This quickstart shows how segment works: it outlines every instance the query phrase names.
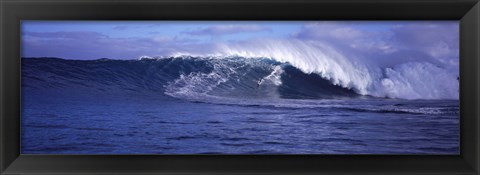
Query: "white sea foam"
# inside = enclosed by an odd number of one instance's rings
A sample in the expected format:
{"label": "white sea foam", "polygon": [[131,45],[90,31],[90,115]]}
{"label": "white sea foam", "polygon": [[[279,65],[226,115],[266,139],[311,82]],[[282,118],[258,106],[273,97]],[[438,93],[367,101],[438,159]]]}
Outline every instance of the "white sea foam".
{"label": "white sea foam", "polygon": [[281,62],[290,64],[300,69],[305,73],[315,73],[337,85],[353,90],[359,94],[380,97],[398,98],[407,99],[458,99],[459,95],[459,84],[457,80],[457,75],[448,71],[435,63],[420,60],[416,61],[407,56],[403,59],[397,57],[395,61],[396,65],[392,67],[383,67],[379,64],[365,59],[363,55],[353,56],[342,53],[326,43],[309,41],[304,41],[292,39],[288,40],[274,39],[263,39],[244,42],[225,44],[219,43],[212,49],[203,53],[187,52],[177,52],[171,56],[185,55],[196,56],[205,56],[209,57],[222,58],[230,56],[239,56],[247,58],[269,58]]}
{"label": "white sea foam", "polygon": [[411,62],[398,65],[392,68],[385,68],[385,77],[375,84],[375,91],[371,91],[371,95],[378,96],[384,96],[392,98],[419,99],[436,99],[440,98],[445,99],[459,99],[459,90],[458,81],[455,76],[444,70],[430,63],[416,62]]}
{"label": "white sea foam", "polygon": [[193,72],[188,75],[181,74],[179,78],[165,86],[166,90],[166,94],[179,97],[181,96],[192,97],[198,96],[200,94],[205,94],[211,91],[215,87],[227,81],[232,74],[236,73],[235,70],[228,66],[218,63],[214,63],[214,70],[209,73]]}
{"label": "white sea foam", "polygon": [[283,74],[283,70],[281,66],[275,66],[270,74],[263,78],[261,80],[259,84],[259,85],[266,81],[272,82],[274,85],[278,86],[282,84],[281,77],[282,72]]}

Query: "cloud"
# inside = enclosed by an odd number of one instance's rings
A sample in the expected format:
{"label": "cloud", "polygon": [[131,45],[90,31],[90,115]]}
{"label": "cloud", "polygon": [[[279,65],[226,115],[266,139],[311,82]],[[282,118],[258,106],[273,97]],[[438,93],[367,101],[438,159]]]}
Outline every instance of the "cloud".
{"label": "cloud", "polygon": [[34,37],[48,39],[74,39],[91,38],[95,38],[100,39],[98,38],[103,38],[107,37],[107,36],[97,32],[83,31],[75,31],[73,32],[26,32],[25,31],[24,36],[29,37]]}
{"label": "cloud", "polygon": [[434,57],[444,60],[445,59],[454,58],[458,59],[459,49],[459,28],[458,23],[454,22],[437,22],[433,23],[417,23],[411,23],[406,25],[394,27],[392,30],[395,34],[394,42],[400,47],[414,49],[423,51]]}
{"label": "cloud", "polygon": [[433,63],[440,66],[445,66],[458,67],[459,49],[458,22],[400,22],[379,30],[375,23],[349,22],[335,22],[327,21],[325,22],[315,22],[307,24],[299,31],[292,34],[292,37],[307,41],[314,41],[328,43],[344,54],[353,57],[357,57],[363,61],[376,62],[387,67],[403,62],[418,61],[425,61]]}
{"label": "cloud", "polygon": [[242,33],[266,32],[272,31],[272,29],[267,27],[255,25],[217,25],[219,26],[214,26],[195,30],[185,31],[183,33],[191,35],[209,35],[213,36],[228,35]]}
{"label": "cloud", "polygon": [[360,30],[354,29],[354,26],[350,26],[349,23],[326,21],[324,22],[315,22],[309,23],[303,26],[301,30],[292,34],[296,37],[308,39],[330,38],[347,39],[352,39],[360,37],[365,36],[366,33]]}
{"label": "cloud", "polygon": [[113,26],[112,29],[115,30],[128,30],[132,29],[147,28],[155,28],[153,29],[160,27],[162,27],[162,24],[138,24],[136,25],[121,25]]}
{"label": "cloud", "polygon": [[111,29],[118,30],[125,30],[131,27],[132,26],[128,26],[124,25],[125,26],[116,26]]}
{"label": "cloud", "polygon": [[388,38],[391,37],[391,33],[383,31],[371,31],[357,28],[363,24],[355,22],[341,22],[325,21],[323,22],[315,22],[307,24],[303,27],[300,31],[293,33],[292,37],[304,40],[309,40],[322,41],[341,48],[343,50],[355,51],[359,51],[386,52],[384,53],[392,52],[393,48],[388,41]]}
{"label": "cloud", "polygon": [[22,56],[27,57],[41,57],[48,56],[65,58],[70,59],[94,59],[101,58],[124,59],[134,59],[142,55],[159,55],[168,54],[176,50],[186,47],[185,44],[192,41],[170,36],[157,36],[146,38],[139,37],[119,38],[110,37],[96,32],[28,32],[23,34],[22,41],[23,47]]}

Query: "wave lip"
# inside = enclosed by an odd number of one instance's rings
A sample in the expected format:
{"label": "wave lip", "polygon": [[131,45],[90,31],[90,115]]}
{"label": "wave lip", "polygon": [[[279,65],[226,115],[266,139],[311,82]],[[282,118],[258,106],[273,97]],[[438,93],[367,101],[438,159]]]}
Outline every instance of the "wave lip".
{"label": "wave lip", "polygon": [[204,57],[214,57],[221,58],[233,56],[248,58],[268,58],[283,63],[287,63],[307,74],[314,73],[319,75],[323,78],[330,81],[334,85],[336,85],[353,90],[359,94],[367,96],[368,88],[373,81],[372,76],[365,65],[350,60],[326,44],[317,42],[308,42],[297,40],[279,40],[263,39],[253,41],[248,43],[226,44],[217,44],[216,49],[208,53],[199,54],[186,52],[180,52],[171,54],[175,56],[186,55],[192,55]]}
{"label": "wave lip", "polygon": [[288,64],[300,70],[306,74],[316,74],[335,85],[354,91],[358,94],[379,97],[407,99],[459,99],[458,69],[442,63],[428,55],[416,54],[409,52],[398,51],[389,55],[377,56],[368,56],[360,54],[355,54],[343,52],[339,49],[334,47],[330,44],[317,41],[312,41],[272,39],[259,39],[257,40],[225,44],[216,44],[212,50],[201,52],[179,52],[171,54],[176,56],[183,55],[188,55],[214,57],[220,59],[231,56],[255,59],[258,58],[268,58],[278,62]]}

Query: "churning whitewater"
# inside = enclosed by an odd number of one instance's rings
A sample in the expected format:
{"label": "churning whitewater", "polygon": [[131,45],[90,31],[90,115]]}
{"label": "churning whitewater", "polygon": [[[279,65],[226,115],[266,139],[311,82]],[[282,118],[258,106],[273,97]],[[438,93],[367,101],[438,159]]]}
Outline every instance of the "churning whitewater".
{"label": "churning whitewater", "polygon": [[[459,99],[458,68],[452,68],[425,54],[406,54],[402,57],[392,55],[393,58],[384,57],[376,58],[369,57],[364,54],[352,55],[344,55],[326,44],[317,41],[313,42],[294,40],[279,40],[265,39],[252,42],[242,42],[234,44],[216,44],[210,53],[178,52],[172,54],[174,58],[191,57],[198,57],[212,59],[227,60],[233,58],[242,58],[246,61],[260,59],[269,59],[280,64],[287,64],[300,70],[305,74],[315,74],[337,86],[352,90],[358,94],[379,97],[406,99]],[[277,77],[283,75],[277,70]],[[153,57],[143,56],[144,60]],[[234,67],[227,68],[231,71]],[[154,57],[158,59],[163,57]],[[186,75],[191,77],[195,75]]]}

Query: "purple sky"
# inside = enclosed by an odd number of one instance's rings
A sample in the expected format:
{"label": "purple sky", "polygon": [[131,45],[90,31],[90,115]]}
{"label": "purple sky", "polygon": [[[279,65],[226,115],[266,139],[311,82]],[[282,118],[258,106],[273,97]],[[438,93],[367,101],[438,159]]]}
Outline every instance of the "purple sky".
{"label": "purple sky", "polygon": [[180,22],[170,21],[22,21],[22,57],[59,57],[67,59],[96,59],[100,58],[125,59],[135,59],[141,56],[167,56],[177,53],[194,52],[198,53],[215,51],[217,44],[234,44],[254,42],[259,40],[266,39],[317,41],[329,44],[346,55],[361,55],[382,61],[382,57],[394,57],[400,55],[409,55],[426,57],[443,62],[458,62],[459,28],[458,21],[349,21],[307,22],[303,21],[293,22],[267,22],[257,21],[253,22],[243,21],[239,22],[229,21]]}

